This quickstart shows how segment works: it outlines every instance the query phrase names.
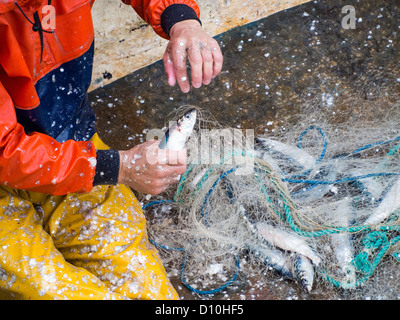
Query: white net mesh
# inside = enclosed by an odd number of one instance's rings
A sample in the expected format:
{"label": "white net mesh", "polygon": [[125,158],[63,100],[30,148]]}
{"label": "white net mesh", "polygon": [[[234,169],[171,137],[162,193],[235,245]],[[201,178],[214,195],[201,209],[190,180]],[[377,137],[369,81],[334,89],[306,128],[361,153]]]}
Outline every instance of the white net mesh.
{"label": "white net mesh", "polygon": [[[306,103],[299,123],[255,137],[236,129],[222,128],[209,116],[201,114],[195,134],[188,140],[189,164],[177,187],[163,198],[146,204],[145,209],[150,218],[150,235],[157,245],[169,254],[162,255],[166,261],[178,261],[182,280],[192,291],[202,294],[216,292],[234,283],[240,273],[252,270],[272,270],[299,283],[308,291],[322,282],[333,287],[347,289],[368,288],[369,292],[376,292],[378,287],[389,282],[390,270],[395,270],[399,258],[400,228],[399,222],[400,206],[400,142],[398,93],[370,85],[375,99],[367,99],[351,92],[336,99],[336,109]],[[390,288],[395,298],[400,293],[392,283]]]}

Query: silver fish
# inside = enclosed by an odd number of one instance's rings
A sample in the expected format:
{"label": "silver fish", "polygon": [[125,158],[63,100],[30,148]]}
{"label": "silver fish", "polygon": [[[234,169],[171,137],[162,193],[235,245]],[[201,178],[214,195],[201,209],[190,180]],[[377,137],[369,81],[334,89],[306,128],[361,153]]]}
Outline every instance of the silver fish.
{"label": "silver fish", "polygon": [[159,145],[159,149],[165,149],[178,151],[184,148],[185,144],[187,140],[191,134],[196,121],[197,115],[197,110],[194,108],[192,108],[188,111],[181,117],[176,121],[171,124],[166,132],[163,137]]}
{"label": "silver fish", "polygon": [[[303,191],[299,191],[292,195],[293,199],[294,199],[299,203],[304,204],[312,202],[316,200],[322,199],[332,188],[334,184],[320,184],[318,185],[314,186],[310,189],[308,191],[306,187]],[[315,166],[313,170],[310,174],[309,179],[313,180],[314,177],[310,175],[316,172],[324,172],[325,177],[324,180],[328,181],[332,181],[336,180],[337,174],[338,173],[337,168],[336,160],[334,160],[323,166],[319,167]]]}
{"label": "silver fish", "polygon": [[290,251],[298,253],[307,257],[317,266],[321,263],[321,259],[314,251],[306,242],[306,241],[296,234],[287,232],[281,229],[273,227],[267,223],[261,222],[256,225],[258,232],[268,243],[272,245],[280,248],[286,251]]}
{"label": "silver fish", "polygon": [[297,255],[295,256],[294,267],[296,277],[302,286],[303,287],[308,291],[306,292],[311,292],[314,280],[314,269],[312,264],[310,260],[306,257],[302,255]]}
{"label": "silver fish", "polygon": [[400,180],[399,178],[376,209],[374,213],[363,223],[366,225],[375,225],[380,223],[391,215],[394,211],[400,207]]}
{"label": "silver fish", "polygon": [[[354,250],[352,242],[352,238],[351,234],[347,233],[339,233],[337,234],[333,234],[330,236],[332,241],[333,249],[335,253],[340,271],[343,275],[345,279],[345,283],[349,286],[354,284],[356,280],[355,268],[350,264],[354,257]],[[351,209],[351,199],[344,198],[338,205],[334,215],[339,226],[350,227],[352,214]]]}
{"label": "silver fish", "polygon": [[267,150],[276,151],[281,153],[289,157],[296,162],[306,170],[312,169],[316,162],[315,158],[305,151],[297,147],[292,146],[269,138],[257,137],[257,142],[261,145]]}
{"label": "silver fish", "polygon": [[270,248],[263,244],[248,244],[249,251],[257,258],[268,268],[276,272],[282,276],[291,279],[295,279],[295,275],[293,274],[292,267],[292,262],[288,259],[287,254],[279,250],[274,248]]}
{"label": "silver fish", "polygon": [[293,255],[277,249],[268,247],[264,244],[248,244],[248,247],[251,253],[262,262],[267,268],[276,272],[285,278],[287,278],[299,282],[301,286],[309,292],[311,292],[314,280],[314,269],[310,260],[304,256],[297,254]]}

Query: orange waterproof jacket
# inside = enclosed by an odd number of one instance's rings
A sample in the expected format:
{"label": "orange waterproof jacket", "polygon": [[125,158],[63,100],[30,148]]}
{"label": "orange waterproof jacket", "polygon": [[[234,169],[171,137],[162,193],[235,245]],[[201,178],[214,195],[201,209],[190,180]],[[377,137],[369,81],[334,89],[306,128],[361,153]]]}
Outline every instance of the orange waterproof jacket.
{"label": "orange waterproof jacket", "polygon": [[[115,175],[118,170],[118,160],[112,171],[113,178],[108,181],[99,178],[99,166],[106,168],[107,156],[99,160],[99,153],[88,140],[95,134],[95,119],[94,114],[87,100],[87,90],[91,80],[94,34],[91,15],[92,0],[60,0],[56,1],[34,0],[24,0],[18,1],[0,0],[0,185],[58,195],[74,192],[89,192],[96,180],[98,184],[115,181]],[[156,33],[167,39],[169,30],[177,21],[199,17],[199,8],[193,0],[122,0],[126,4],[130,4],[142,18],[152,26]],[[55,16],[51,16],[49,9],[54,9]],[[53,26],[45,22],[55,22]],[[110,158],[119,154],[114,152]]]}

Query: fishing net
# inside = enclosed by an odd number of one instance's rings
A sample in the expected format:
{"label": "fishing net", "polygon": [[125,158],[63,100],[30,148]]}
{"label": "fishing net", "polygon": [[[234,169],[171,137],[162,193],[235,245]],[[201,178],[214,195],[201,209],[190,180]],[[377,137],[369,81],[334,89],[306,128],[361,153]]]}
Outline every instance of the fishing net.
{"label": "fishing net", "polygon": [[[236,284],[241,273],[256,269],[284,276],[306,286],[307,280],[314,288],[321,282],[334,288],[349,289],[366,288],[370,282],[379,281],[389,283],[400,259],[400,108],[397,91],[371,85],[369,92],[376,88],[381,89],[368,98],[354,91],[335,96],[335,108],[319,102],[327,98],[320,93],[305,101],[300,118],[295,123],[283,124],[263,134],[232,128],[222,128],[208,113],[200,112],[196,127],[187,144],[189,157],[187,170],[178,183],[161,197],[156,197],[144,202],[144,209],[148,217],[150,238],[160,250],[166,263],[178,264],[176,270],[185,286],[199,294],[212,294]],[[398,288],[392,284],[395,296],[400,294]]]}

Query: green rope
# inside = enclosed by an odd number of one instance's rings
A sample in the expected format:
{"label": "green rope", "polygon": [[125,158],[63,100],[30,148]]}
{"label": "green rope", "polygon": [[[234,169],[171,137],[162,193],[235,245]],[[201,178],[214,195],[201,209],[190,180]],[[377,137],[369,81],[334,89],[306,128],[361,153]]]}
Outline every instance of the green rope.
{"label": "green rope", "polygon": [[[287,223],[292,230],[301,236],[309,238],[316,237],[321,237],[334,234],[344,233],[353,234],[365,233],[362,243],[364,248],[355,256],[351,264],[356,270],[358,277],[355,282],[349,283],[349,280],[338,280],[328,274],[322,267],[316,268],[325,280],[337,287],[346,288],[357,287],[366,281],[373,273],[382,259],[391,247],[400,240],[400,236],[395,237],[389,241],[387,233],[392,231],[396,232],[400,232],[400,226],[391,224],[393,222],[389,219],[387,225],[382,225],[377,229],[367,225],[356,225],[349,227],[336,227],[323,226],[318,230],[308,231],[303,229],[297,225],[293,215],[292,209],[294,205],[289,196],[281,187],[279,179],[272,175],[268,167],[259,165],[255,171],[255,176],[258,182],[260,190],[268,206],[282,221]],[[207,170],[190,193],[190,197],[194,197],[198,191],[202,189],[209,178],[215,173],[219,171],[226,161],[237,155],[245,156],[249,156],[243,149],[224,156],[220,162]],[[183,192],[186,186],[189,175],[197,165],[190,165],[187,170],[182,176],[175,195],[174,200],[178,202],[184,202]],[[267,187],[263,181],[263,175],[267,176],[272,184],[276,189],[283,206],[283,211],[282,213],[272,201]],[[392,149],[389,155],[394,154],[400,146],[398,145]],[[400,262],[400,253],[398,257]]]}

